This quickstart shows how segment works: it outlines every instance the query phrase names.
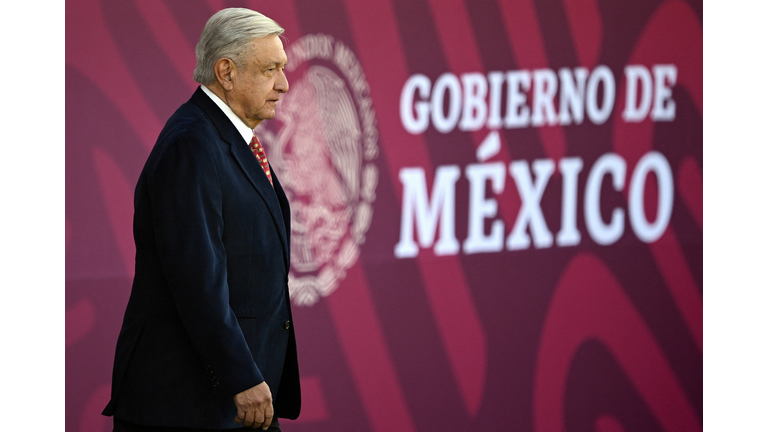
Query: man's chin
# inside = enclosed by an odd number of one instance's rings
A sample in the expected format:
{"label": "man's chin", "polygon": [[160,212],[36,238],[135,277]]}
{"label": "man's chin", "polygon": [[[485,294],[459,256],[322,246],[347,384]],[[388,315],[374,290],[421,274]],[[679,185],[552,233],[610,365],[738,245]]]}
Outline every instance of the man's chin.
{"label": "man's chin", "polygon": [[267,120],[274,119],[276,115],[276,110],[264,110],[266,111],[260,112],[258,117],[262,120]]}

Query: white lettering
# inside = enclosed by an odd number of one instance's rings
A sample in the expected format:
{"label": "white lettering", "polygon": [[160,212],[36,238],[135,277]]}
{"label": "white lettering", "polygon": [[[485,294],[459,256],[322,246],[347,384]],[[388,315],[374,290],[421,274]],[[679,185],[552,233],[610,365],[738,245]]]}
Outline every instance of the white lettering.
{"label": "white lettering", "polygon": [[553,242],[552,234],[548,229],[540,207],[540,202],[547,184],[555,168],[555,163],[547,158],[533,161],[533,169],[536,174],[535,184],[533,183],[527,161],[516,161],[509,164],[510,173],[514,177],[521,200],[521,207],[511,233],[507,239],[507,248],[511,250],[524,249],[529,248],[531,240],[525,229],[530,226],[530,230],[533,237],[534,247],[539,248],[550,247]]}
{"label": "white lettering", "polygon": [[[577,124],[583,123],[584,113],[586,79],[589,74],[587,69],[583,67],[576,67],[572,73],[570,69],[566,68],[559,69],[560,85],[560,107],[559,120],[561,125],[569,125],[572,121]],[[574,72],[576,77],[576,81],[574,84]]]}
{"label": "white lettering", "polygon": [[[431,84],[430,80],[425,75],[419,74],[415,74],[408,79],[401,92],[400,105],[400,113],[401,121],[406,131],[412,134],[421,134],[427,129],[429,122],[429,103],[424,100],[429,96]],[[417,90],[422,100],[414,104],[414,97]],[[415,107],[415,116],[412,108]]]}
{"label": "white lettering", "polygon": [[[625,67],[626,93],[625,109],[622,114],[622,118],[628,122],[640,122],[645,119],[651,106],[652,96],[652,80],[650,71],[645,66],[639,65],[630,65]],[[638,93],[641,88],[640,98],[638,103]]]}
{"label": "white lettering", "polygon": [[[616,83],[611,69],[602,64],[590,71],[583,67],[552,69],[493,71],[486,73],[468,72],[458,76],[450,72],[442,73],[434,83],[423,74],[414,74],[405,82],[400,95],[400,118],[404,128],[411,134],[421,134],[432,124],[440,133],[450,133],[458,126],[459,131],[477,131],[485,127],[489,129],[534,127],[557,125],[583,124],[585,116],[595,125],[605,124],[615,107]],[[641,122],[649,116],[654,121],[670,121],[674,119],[676,106],[671,94],[677,78],[677,67],[673,64],[662,64],[649,67],[642,65],[628,65],[624,68],[626,91],[622,119],[628,122]],[[366,83],[353,73],[347,75],[356,94],[369,92]],[[340,48],[336,55],[340,62],[345,61],[347,48]],[[506,105],[502,101],[506,91]]]}
{"label": "white lettering", "polygon": [[531,126],[540,126],[546,124],[553,125],[557,123],[557,117],[555,113],[554,103],[554,99],[557,88],[557,77],[553,71],[549,69],[538,69],[533,71],[533,107],[531,121]]}
{"label": "white lettering", "polygon": [[399,258],[414,257],[418,255],[418,248],[414,240],[414,228],[418,233],[419,245],[423,248],[429,248],[433,244],[439,219],[440,225],[440,237],[434,248],[434,254],[439,255],[457,254],[459,250],[459,243],[455,236],[455,184],[460,176],[459,166],[451,165],[438,167],[435,174],[435,179],[432,190],[432,198],[430,203],[427,196],[424,169],[419,167],[401,169],[399,175],[400,180],[404,187],[401,220],[400,239],[394,250],[395,256]]}
{"label": "white lettering", "polygon": [[506,75],[508,87],[507,90],[507,113],[505,119],[505,128],[518,128],[528,126],[530,119],[530,109],[525,105],[526,97],[525,93],[530,90],[531,82],[531,77],[530,72],[524,70],[522,71],[509,71]]}
{"label": "white lettering", "polygon": [[579,244],[581,239],[581,235],[576,226],[577,204],[577,196],[578,176],[583,167],[583,162],[581,158],[577,157],[568,157],[560,160],[558,166],[563,180],[562,191],[561,228],[556,237],[556,242],[558,246],[571,246]]}
{"label": "white lettering", "polygon": [[[534,160],[530,165],[525,161],[512,161],[505,172],[504,162],[485,162],[500,152],[500,137],[498,131],[491,131],[475,153],[481,163],[466,165],[465,176],[469,183],[467,236],[460,246],[455,233],[456,185],[460,177],[460,168],[455,165],[437,167],[430,195],[427,190],[424,168],[414,167],[401,169],[399,175],[403,188],[400,238],[394,249],[396,258],[410,258],[418,256],[420,248],[432,248],[436,255],[474,254],[526,249],[531,247],[544,248],[553,246],[553,235],[549,230],[541,207],[544,194],[555,169],[555,161],[547,159]],[[662,153],[652,150],[641,157],[632,174],[628,190],[624,190],[627,179],[627,163],[622,157],[614,153],[606,153],[599,157],[589,171],[584,189],[583,204],[584,222],[589,235],[598,245],[612,245],[623,236],[625,228],[625,215],[629,217],[632,229],[639,240],[648,243],[658,240],[666,231],[670,223],[674,201],[674,183],[671,167]],[[562,180],[560,229],[556,236],[556,246],[561,247],[577,246],[582,237],[577,224],[579,198],[578,193],[579,177],[584,167],[582,157],[573,156],[560,159],[557,164]],[[513,177],[522,204],[514,224],[505,240],[505,221],[499,218],[498,196],[505,192],[506,175]],[[646,216],[645,201],[648,177],[652,172],[656,177],[658,188],[656,218]],[[606,208],[602,194],[605,186],[619,193],[628,192],[627,207]],[[610,214],[607,221],[603,219],[603,214]]]}
{"label": "white lettering", "polygon": [[502,126],[501,108],[502,88],[504,78],[504,74],[501,72],[488,72],[488,80],[490,84],[489,105],[490,106],[487,127],[491,129],[496,129]]}
{"label": "white lettering", "polygon": [[486,198],[486,184],[490,179],[493,192],[498,195],[503,192],[506,175],[504,163],[500,162],[495,163],[473,164],[466,166],[465,174],[470,183],[469,200],[469,207],[468,236],[463,243],[463,251],[467,254],[483,252],[497,252],[504,249],[504,223],[500,220],[492,221],[490,235],[484,235],[485,219],[492,219],[497,215],[498,207],[497,199],[491,198]]}
{"label": "white lettering", "polygon": [[[614,105],[615,97],[615,81],[613,75],[607,66],[601,65],[596,68],[591,74],[587,83],[587,96],[586,105],[587,115],[593,123],[598,125],[604,123],[609,117]],[[598,91],[600,82],[603,84],[603,90],[602,107],[598,107]]]}
{"label": "white lettering", "polygon": [[[639,161],[633,173],[630,184],[628,208],[629,212],[629,217],[633,230],[639,239],[647,243],[655,242],[665,231],[671,218],[674,194],[674,185],[671,167],[665,157],[657,151],[651,151],[643,156]],[[645,216],[644,200],[646,180],[650,171],[655,173],[658,185],[658,205],[655,223],[650,223]]]}
{"label": "white lettering", "polygon": [[[443,133],[449,133],[455,126],[461,113],[461,87],[458,79],[453,73],[444,73],[436,81],[431,99],[431,119],[436,130]],[[444,101],[446,92],[449,93],[448,114],[444,116]]]}
{"label": "white lettering", "polygon": [[676,103],[671,99],[672,93],[670,88],[676,84],[677,70],[675,65],[655,65],[653,69],[655,85],[654,90],[654,105],[651,114],[651,118],[655,121],[671,121],[675,119]]}
{"label": "white lettering", "polygon": [[498,154],[501,148],[501,143],[499,133],[498,131],[492,131],[483,141],[476,151],[476,156],[479,162],[483,162]]}
{"label": "white lettering", "polygon": [[606,174],[612,174],[613,186],[616,191],[620,191],[624,188],[626,169],[626,162],[618,154],[608,153],[600,157],[593,166],[588,177],[585,190],[585,201],[584,206],[586,227],[592,239],[600,245],[608,245],[617,241],[624,232],[624,209],[614,208],[612,214],[610,222],[605,224],[601,215],[601,202],[600,198],[603,179]]}
{"label": "white lettering", "polygon": [[488,90],[488,83],[484,75],[477,73],[466,73],[461,76],[461,81],[464,89],[463,94],[464,96],[462,116],[459,125],[459,129],[465,131],[475,131],[481,129],[486,120],[487,114],[487,107],[485,100]]}

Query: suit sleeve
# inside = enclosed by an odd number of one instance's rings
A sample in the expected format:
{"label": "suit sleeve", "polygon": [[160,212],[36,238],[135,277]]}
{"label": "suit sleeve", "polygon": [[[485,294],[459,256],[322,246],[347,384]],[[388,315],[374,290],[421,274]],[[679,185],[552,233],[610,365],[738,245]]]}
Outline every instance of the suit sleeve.
{"label": "suit sleeve", "polygon": [[182,136],[169,145],[161,156],[148,183],[157,247],[163,272],[180,318],[196,350],[207,365],[215,391],[221,396],[232,396],[265,381],[254,361],[236,317],[229,304],[229,290],[227,280],[227,257],[223,241],[222,192],[217,170],[221,168],[221,155],[217,156],[201,138],[196,136]]}

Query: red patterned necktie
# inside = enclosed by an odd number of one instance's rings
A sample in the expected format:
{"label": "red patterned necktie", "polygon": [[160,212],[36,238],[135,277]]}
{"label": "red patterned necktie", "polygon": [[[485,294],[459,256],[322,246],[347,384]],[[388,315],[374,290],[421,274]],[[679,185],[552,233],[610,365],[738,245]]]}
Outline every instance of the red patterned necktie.
{"label": "red patterned necktie", "polygon": [[258,139],[254,134],[249,146],[265,173],[270,182],[274,187],[270,170],[267,158],[264,150]]}

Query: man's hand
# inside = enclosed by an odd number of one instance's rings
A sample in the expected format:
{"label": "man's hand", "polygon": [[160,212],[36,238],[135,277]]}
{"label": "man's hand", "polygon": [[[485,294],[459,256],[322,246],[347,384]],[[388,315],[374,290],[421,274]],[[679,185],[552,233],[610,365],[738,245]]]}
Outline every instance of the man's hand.
{"label": "man's hand", "polygon": [[273,416],[272,396],[269,388],[265,381],[260,384],[234,396],[234,401],[237,408],[237,415],[235,419],[235,423],[242,423],[246,427],[256,428],[261,427],[264,431],[270,426]]}

